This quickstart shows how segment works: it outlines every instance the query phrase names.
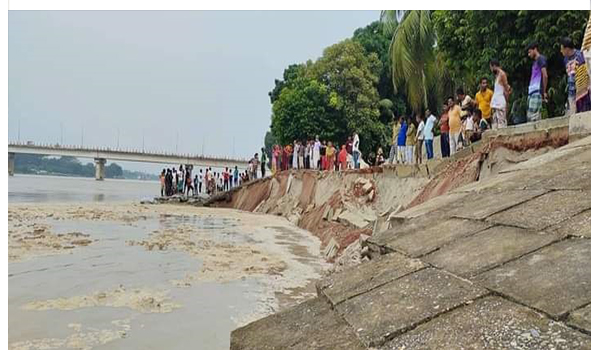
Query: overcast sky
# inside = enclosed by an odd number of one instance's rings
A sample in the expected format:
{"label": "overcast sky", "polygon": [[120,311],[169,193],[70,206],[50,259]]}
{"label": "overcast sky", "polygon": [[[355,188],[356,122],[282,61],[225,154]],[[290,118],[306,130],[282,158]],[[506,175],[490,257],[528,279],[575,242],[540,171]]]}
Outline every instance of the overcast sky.
{"label": "overcast sky", "polygon": [[[271,108],[268,93],[287,65],[318,58],[325,47],[351,36],[354,30],[378,19],[379,11],[323,11],[271,12],[219,11],[9,11],[9,140],[17,140],[20,126],[20,140],[51,143],[60,142],[62,125],[63,144],[80,144],[83,130],[83,143],[87,146],[116,146],[118,141],[121,147],[152,150],[202,153],[219,156],[248,157],[260,148],[270,123]],[[144,170],[148,167],[127,164],[126,168]]]}

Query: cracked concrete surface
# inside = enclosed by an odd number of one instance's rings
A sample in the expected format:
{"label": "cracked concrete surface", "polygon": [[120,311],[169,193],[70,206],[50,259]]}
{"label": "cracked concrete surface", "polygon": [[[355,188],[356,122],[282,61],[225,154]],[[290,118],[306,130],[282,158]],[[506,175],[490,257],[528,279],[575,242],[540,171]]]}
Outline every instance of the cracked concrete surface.
{"label": "cracked concrete surface", "polygon": [[[357,267],[329,276],[318,284],[319,297],[313,300],[323,308],[323,317],[316,315],[304,335],[315,342],[327,335],[327,339],[320,348],[308,340],[304,341],[305,348],[456,349],[591,349],[591,204],[589,186],[591,179],[591,136],[550,154],[515,165],[511,170],[462,187],[408,209],[395,212],[396,225],[369,238],[369,243],[381,248],[382,255]],[[293,340],[299,330],[289,331],[289,322],[305,320],[310,304],[305,303],[283,313],[271,316],[232,333],[232,349],[252,349],[254,343],[243,343],[250,337],[260,337],[261,343],[276,348],[295,348],[292,340],[278,343],[288,332]],[[317,330],[316,324],[327,319],[331,321]]]}

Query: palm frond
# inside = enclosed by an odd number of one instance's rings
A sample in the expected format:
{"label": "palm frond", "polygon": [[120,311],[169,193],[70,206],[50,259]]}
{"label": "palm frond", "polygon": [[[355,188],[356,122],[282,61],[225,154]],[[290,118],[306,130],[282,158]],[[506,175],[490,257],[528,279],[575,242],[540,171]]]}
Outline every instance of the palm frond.
{"label": "palm frond", "polygon": [[[428,67],[435,59],[433,51],[435,36],[430,11],[421,11],[414,10],[404,12],[400,21],[398,22],[390,48],[392,75],[395,92],[400,84],[404,84],[409,104],[413,110],[420,111],[426,103],[431,92],[431,88],[436,82],[436,78],[433,72]],[[386,11],[382,11],[382,19],[389,21],[391,15]]]}

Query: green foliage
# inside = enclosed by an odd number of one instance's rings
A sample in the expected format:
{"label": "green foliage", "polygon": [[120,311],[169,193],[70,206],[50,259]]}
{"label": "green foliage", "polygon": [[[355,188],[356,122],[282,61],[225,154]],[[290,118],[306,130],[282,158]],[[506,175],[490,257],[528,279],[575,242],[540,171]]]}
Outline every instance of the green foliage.
{"label": "green foliage", "polygon": [[545,106],[546,114],[550,116],[563,115],[566,100],[565,87],[565,77],[559,40],[563,36],[570,36],[576,44],[580,45],[590,11],[434,11],[433,18],[437,35],[437,44],[444,57],[444,64],[448,70],[455,87],[462,86],[469,94],[475,94],[479,78],[486,76],[493,81],[488,63],[491,58],[497,58],[508,75],[509,83],[513,89],[511,99],[515,106],[510,109],[520,115],[524,112],[532,62],[527,56],[526,46],[533,41],[538,42],[540,52],[548,58],[549,90],[549,103]]}
{"label": "green foliage", "polygon": [[276,144],[276,140],[272,133],[270,129],[265,133],[264,142],[264,147],[267,154],[268,159],[267,160],[270,166],[271,159],[272,155],[272,146]]}
{"label": "green foliage", "polygon": [[395,90],[402,91],[406,93],[408,103],[414,112],[423,112],[426,107],[433,109],[441,102],[440,91],[445,85],[446,77],[446,72],[440,62],[440,56],[435,48],[436,34],[432,19],[432,11],[422,10],[398,11],[382,11],[381,18],[386,31],[394,33],[389,49],[391,57],[392,79]]}
{"label": "green foliage", "polygon": [[[15,154],[15,172],[26,174],[51,174],[66,175],[88,177],[95,177],[95,167],[93,163],[82,164],[77,158],[65,156],[58,158],[49,157],[40,155],[20,154]],[[106,178],[123,178],[123,169],[115,163],[112,163],[105,167],[105,174]]]}
{"label": "green foliage", "polygon": [[352,132],[357,131],[361,137],[361,147],[364,152],[373,150],[384,139],[385,123],[381,121],[378,105],[379,97],[377,86],[382,65],[375,53],[368,54],[360,43],[350,40],[346,40],[325,49],[322,57],[315,62],[308,62],[304,65],[291,66],[286,71],[292,70],[295,74],[284,74],[284,81],[275,87],[271,94],[273,101],[271,131],[279,143],[290,143],[297,139],[302,140],[311,139],[318,135],[321,140],[333,141],[338,144],[342,143]]}

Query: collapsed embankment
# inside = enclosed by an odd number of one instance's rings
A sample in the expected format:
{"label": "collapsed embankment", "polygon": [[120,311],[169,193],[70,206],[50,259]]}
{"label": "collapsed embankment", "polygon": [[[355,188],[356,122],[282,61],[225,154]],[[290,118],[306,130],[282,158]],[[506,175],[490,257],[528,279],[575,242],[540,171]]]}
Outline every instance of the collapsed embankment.
{"label": "collapsed embankment", "polygon": [[[212,204],[216,206],[283,216],[298,226],[311,232],[320,238],[326,254],[326,259],[332,259],[362,235],[370,236],[374,227],[399,205],[407,205],[429,180],[425,177],[398,177],[392,169],[371,168],[345,172],[289,171],[279,172],[274,176],[256,181],[241,187]],[[355,255],[353,259],[361,257]]]}
{"label": "collapsed embankment", "polygon": [[283,216],[298,226],[311,232],[320,238],[327,259],[332,260],[336,259],[341,266],[356,263],[367,254],[361,244],[361,235],[369,236],[375,231],[388,228],[390,224],[389,217],[394,213],[419,204],[459,187],[496,174],[507,167],[547,152],[568,143],[569,139],[568,123],[554,122],[549,126],[532,130],[514,129],[498,132],[490,131],[483,140],[462,150],[450,158],[429,160],[426,164],[409,166],[402,165],[381,167],[342,172],[324,172],[297,170],[280,172],[271,177],[251,182],[217,198],[212,199],[210,205]]}

